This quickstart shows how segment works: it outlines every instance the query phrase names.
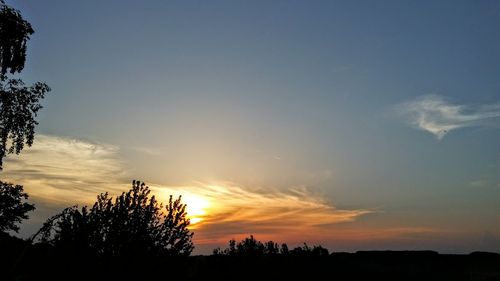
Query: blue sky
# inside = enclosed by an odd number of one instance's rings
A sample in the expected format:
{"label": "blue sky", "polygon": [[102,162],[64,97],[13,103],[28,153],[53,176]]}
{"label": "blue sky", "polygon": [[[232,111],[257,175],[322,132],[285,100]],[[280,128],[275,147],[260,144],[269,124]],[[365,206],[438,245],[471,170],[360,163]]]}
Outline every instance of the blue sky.
{"label": "blue sky", "polygon": [[[257,201],[301,190],[301,195],[339,211],[352,211],[356,216],[338,221],[319,220],[329,226],[316,225],[318,237],[305,237],[336,249],[351,250],[374,248],[435,249],[450,252],[465,252],[476,249],[500,251],[500,149],[500,3],[496,1],[143,1],[6,1],[21,11],[37,31],[30,40],[28,61],[22,76],[29,81],[44,80],[54,89],[45,100],[38,130],[44,144],[34,150],[46,149],[47,157],[57,154],[60,161],[46,166],[65,165],[65,153],[49,149],[53,143],[92,150],[92,157],[83,160],[102,163],[113,172],[96,174],[117,176],[98,180],[103,187],[87,190],[94,192],[138,178],[167,189],[176,186],[194,194],[210,184],[235,186],[253,194]],[[43,194],[47,187],[37,187],[25,185],[44,210],[56,210],[55,206],[72,205],[75,198],[70,192],[54,203],[54,193]],[[210,228],[200,223],[199,231],[210,247],[231,236],[251,234],[252,228],[242,219],[231,223],[242,226],[221,234],[218,240],[207,234],[223,224]],[[42,169],[29,178],[59,177],[60,184],[52,189],[87,191],[85,184],[75,186],[76,179],[64,183],[63,169]],[[13,178],[38,160],[27,150],[25,159],[6,168],[6,175]],[[301,239],[292,235],[288,237],[282,229],[263,231],[258,224],[255,233],[283,241]],[[71,173],[82,182],[94,185],[96,173]],[[46,213],[39,209],[24,231],[31,231]],[[96,147],[107,152],[94,155]]]}

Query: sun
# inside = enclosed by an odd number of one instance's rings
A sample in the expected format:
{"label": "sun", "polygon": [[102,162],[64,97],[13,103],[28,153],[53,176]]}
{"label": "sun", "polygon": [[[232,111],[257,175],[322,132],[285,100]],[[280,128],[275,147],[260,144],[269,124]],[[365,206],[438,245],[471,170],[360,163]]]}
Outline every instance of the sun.
{"label": "sun", "polygon": [[183,200],[186,205],[186,209],[187,215],[192,225],[197,224],[203,221],[205,216],[207,215],[207,211],[209,208],[210,204],[209,200],[198,195],[192,194],[186,194],[183,198]]}
{"label": "sun", "polygon": [[205,220],[209,211],[211,210],[212,206],[210,198],[194,192],[189,192],[183,191],[182,193],[177,190],[158,188],[160,199],[167,200],[162,202],[168,202],[169,195],[175,198],[178,196],[182,196],[181,203],[186,205],[186,216],[190,219],[190,223],[192,228],[196,228],[198,224],[199,224]]}

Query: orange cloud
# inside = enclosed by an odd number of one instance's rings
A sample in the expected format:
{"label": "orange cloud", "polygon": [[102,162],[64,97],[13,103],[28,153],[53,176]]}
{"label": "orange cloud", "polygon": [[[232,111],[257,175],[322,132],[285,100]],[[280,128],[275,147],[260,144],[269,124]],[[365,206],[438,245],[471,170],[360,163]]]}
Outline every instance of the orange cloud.
{"label": "orange cloud", "polygon": [[[208,244],[221,242],[251,234],[259,235],[263,239],[279,237],[287,241],[293,237],[306,237],[309,232],[319,236],[329,225],[352,221],[372,211],[362,209],[346,210],[339,209],[303,188],[294,188],[286,191],[253,189],[226,182],[218,184],[208,184],[197,182],[188,186],[164,186],[157,184],[149,186],[162,202],[166,202],[170,194],[175,196],[182,195],[195,232],[196,244]],[[20,155],[10,157],[3,173],[4,179],[23,185],[35,203],[46,208],[57,209],[76,204],[91,205],[99,193],[108,191],[112,196],[128,190],[131,178],[124,170],[119,155],[119,148],[111,145],[93,143],[82,140],[43,135],[38,135],[35,144]],[[34,218],[38,224],[42,221],[35,212]]]}
{"label": "orange cloud", "polygon": [[372,211],[363,209],[347,210],[338,209],[304,189],[293,189],[286,192],[281,191],[255,190],[228,183],[215,185],[198,183],[196,186],[171,188],[167,187],[153,187],[156,191],[165,194],[179,194],[182,190],[188,191],[185,196],[189,207],[190,196],[195,196],[204,202],[205,208],[194,226],[196,230],[195,236],[198,243],[205,244],[224,242],[232,238],[241,237],[251,234],[256,234],[262,237],[280,237],[289,239],[293,236],[304,236],[303,234],[309,232],[319,233],[330,225],[339,223],[352,221],[363,215],[370,213]]}

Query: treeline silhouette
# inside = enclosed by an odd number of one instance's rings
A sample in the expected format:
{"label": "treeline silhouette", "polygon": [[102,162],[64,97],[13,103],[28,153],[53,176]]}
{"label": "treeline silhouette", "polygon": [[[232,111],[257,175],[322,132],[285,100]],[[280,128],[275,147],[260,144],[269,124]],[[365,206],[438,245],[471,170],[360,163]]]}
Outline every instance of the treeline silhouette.
{"label": "treeline silhouette", "polygon": [[217,248],[213,250],[213,255],[224,256],[247,256],[245,257],[254,256],[268,256],[281,255],[304,256],[312,257],[329,256],[329,250],[319,245],[318,246],[309,247],[306,242],[302,247],[295,247],[291,251],[286,243],[280,245],[276,242],[270,241],[264,243],[255,239],[253,235],[252,235],[237,243],[234,239],[229,240],[229,245],[226,249]]}
{"label": "treeline silhouette", "polygon": [[[131,189],[113,199],[108,193],[99,194],[92,207],[69,207],[48,219],[37,233],[25,240],[11,236],[4,230],[17,230],[17,224],[25,213],[33,208],[20,200],[26,197],[21,188],[7,185],[1,190],[0,205],[6,202],[21,206],[16,215],[4,216],[4,221],[10,217],[12,222],[3,227],[0,233],[0,280],[212,280],[321,280],[325,279],[360,280],[379,278],[385,280],[500,280],[500,254],[476,253],[468,255],[441,255],[432,251],[333,253],[320,245],[310,246],[305,243],[301,246],[290,249],[286,243],[279,244],[273,241],[261,242],[252,235],[240,241],[231,239],[225,249],[215,248],[211,256],[190,256],[194,246],[192,241],[193,233],[189,229],[189,220],[186,216],[186,205],[181,202],[181,197],[175,199],[171,196],[165,206],[158,202],[147,185],[139,181],[133,181]],[[9,201],[9,195],[19,200]]]}
{"label": "treeline silhouette", "polygon": [[[305,243],[301,246],[290,249],[286,243],[279,244],[273,241],[261,242],[252,235],[240,241],[231,239],[226,248],[216,248],[210,256],[190,256],[194,247],[185,205],[180,198],[175,199],[171,196],[165,206],[157,201],[147,185],[139,181],[133,181],[131,189],[113,199],[108,193],[99,194],[92,207],[69,207],[47,220],[38,232],[28,239],[22,239],[9,235],[6,230],[17,230],[17,224],[22,218],[18,216],[9,216],[18,219],[0,230],[0,280],[207,280],[322,280],[326,279],[349,280],[500,280],[500,255],[492,253],[473,253],[469,255],[444,255],[431,251],[382,251],[347,253],[330,252],[320,245],[310,246]],[[12,195],[18,199],[13,205],[24,206],[23,212],[31,210],[32,205],[22,205],[25,195],[20,187],[5,186],[4,190],[17,192],[0,195],[0,206]]]}
{"label": "treeline silhouette", "polygon": [[165,256],[149,255],[133,256],[129,255],[105,256],[79,252],[62,252],[56,250],[56,246],[46,243],[37,243],[13,237],[5,233],[0,233],[0,280],[380,280],[500,280],[500,255],[491,253],[474,253],[467,255],[445,255],[430,251],[370,251],[351,253],[334,253],[327,254],[323,251],[313,251],[314,247],[288,252],[263,250],[261,246],[254,248],[254,242],[259,245],[266,245],[251,237],[240,242],[242,247],[234,253],[221,251],[208,256]]}

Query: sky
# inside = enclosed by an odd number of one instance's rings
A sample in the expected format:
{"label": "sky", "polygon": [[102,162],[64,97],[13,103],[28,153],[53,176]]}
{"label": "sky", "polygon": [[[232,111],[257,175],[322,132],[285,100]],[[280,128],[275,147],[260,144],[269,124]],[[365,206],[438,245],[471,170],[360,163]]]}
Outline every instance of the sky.
{"label": "sky", "polygon": [[133,178],[147,182],[160,198],[182,194],[191,217],[196,253],[206,254],[218,246],[224,247],[231,238],[240,239],[251,234],[260,240],[273,240],[299,246],[303,242],[323,245],[336,252],[376,249],[431,249],[446,253],[467,253],[475,250],[500,252],[500,1],[115,1],[57,1],[7,0],[33,25],[35,32],[29,43],[27,63],[21,77],[27,81],[46,81],[52,88],[40,113],[35,144],[17,156],[9,156],[1,177],[23,185],[38,208],[22,226],[20,236],[27,237],[37,231],[43,221],[66,206],[91,204],[101,191],[117,194],[128,189]]}

